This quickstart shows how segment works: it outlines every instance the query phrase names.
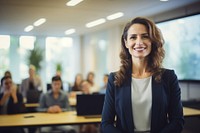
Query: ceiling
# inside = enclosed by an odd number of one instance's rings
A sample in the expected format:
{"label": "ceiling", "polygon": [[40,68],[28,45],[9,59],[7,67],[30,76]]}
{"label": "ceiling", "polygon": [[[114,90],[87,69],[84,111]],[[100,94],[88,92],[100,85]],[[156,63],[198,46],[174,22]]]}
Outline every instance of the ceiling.
{"label": "ceiling", "polygon": [[[65,36],[64,31],[71,28],[76,28],[76,33],[73,35],[79,35],[93,32],[98,30],[105,29],[112,26],[122,24],[136,16],[150,16],[184,6],[195,2],[199,0],[170,0],[167,2],[162,2],[158,0],[85,0],[79,4],[73,7],[66,6],[66,2],[70,0],[0,0],[0,34],[19,35],[24,35],[47,36]],[[100,25],[95,27],[90,28],[86,28],[85,24],[100,18],[105,18],[109,15],[120,11],[124,13],[124,16],[118,19],[110,21],[107,20],[106,23]],[[43,17],[47,19],[46,23],[34,29],[28,33],[24,32],[24,28],[29,25],[33,24],[33,22]]]}

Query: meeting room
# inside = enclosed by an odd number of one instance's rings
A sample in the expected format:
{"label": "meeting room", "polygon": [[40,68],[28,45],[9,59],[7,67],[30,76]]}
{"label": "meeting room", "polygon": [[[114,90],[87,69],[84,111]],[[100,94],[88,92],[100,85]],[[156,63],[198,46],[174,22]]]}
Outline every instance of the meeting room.
{"label": "meeting room", "polygon": [[0,133],[200,133],[200,49],[200,0],[27,0],[0,0],[0,118]]}

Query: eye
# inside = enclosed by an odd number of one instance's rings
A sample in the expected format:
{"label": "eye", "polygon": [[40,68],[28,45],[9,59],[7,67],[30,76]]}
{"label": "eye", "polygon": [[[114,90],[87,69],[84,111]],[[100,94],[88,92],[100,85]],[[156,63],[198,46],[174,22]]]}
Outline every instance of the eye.
{"label": "eye", "polygon": [[136,40],[138,38],[135,36],[131,36],[130,39]]}
{"label": "eye", "polygon": [[149,39],[149,35],[143,35],[142,38],[145,39]]}

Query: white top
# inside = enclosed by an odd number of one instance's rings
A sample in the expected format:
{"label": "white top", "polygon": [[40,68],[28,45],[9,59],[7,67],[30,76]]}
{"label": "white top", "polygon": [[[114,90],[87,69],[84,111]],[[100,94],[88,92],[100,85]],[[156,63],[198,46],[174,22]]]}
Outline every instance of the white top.
{"label": "white top", "polygon": [[134,130],[137,131],[150,131],[151,123],[151,116],[152,98],[152,76],[149,77],[141,79],[132,78],[131,91],[132,106],[134,126]]}

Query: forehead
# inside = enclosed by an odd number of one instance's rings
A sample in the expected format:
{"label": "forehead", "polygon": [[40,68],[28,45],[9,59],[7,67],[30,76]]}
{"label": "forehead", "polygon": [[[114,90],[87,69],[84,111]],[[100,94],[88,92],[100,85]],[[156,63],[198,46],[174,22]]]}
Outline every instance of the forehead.
{"label": "forehead", "polygon": [[59,80],[54,80],[56,81],[51,82],[55,84],[56,83],[61,83],[61,81]]}
{"label": "forehead", "polygon": [[3,83],[10,82],[12,82],[11,78],[8,78],[4,79]]}
{"label": "forehead", "polygon": [[148,33],[146,26],[142,24],[135,24],[131,25],[128,31],[129,36],[131,34],[141,34]]}

